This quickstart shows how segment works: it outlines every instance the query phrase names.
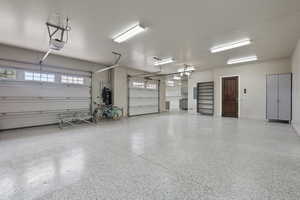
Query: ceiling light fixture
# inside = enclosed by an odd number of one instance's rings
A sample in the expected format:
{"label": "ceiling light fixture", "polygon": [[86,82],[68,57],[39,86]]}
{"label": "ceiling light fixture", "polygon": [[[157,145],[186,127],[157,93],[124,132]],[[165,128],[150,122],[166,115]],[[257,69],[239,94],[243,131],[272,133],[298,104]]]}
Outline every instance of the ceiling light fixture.
{"label": "ceiling light fixture", "polygon": [[122,32],[114,37],[113,40],[114,42],[121,43],[127,40],[140,33],[145,31],[146,29],[139,24],[136,25]]}
{"label": "ceiling light fixture", "polygon": [[251,39],[247,38],[244,39],[228,43],[215,46],[210,49],[211,53],[215,53],[224,51],[240,47],[248,45],[252,44],[251,43]]}
{"label": "ceiling light fixture", "polygon": [[173,79],[176,80],[181,80],[181,77],[177,76],[174,76]]}
{"label": "ceiling light fixture", "polygon": [[189,76],[191,75],[191,72],[185,72],[184,75]]}
{"label": "ceiling light fixture", "polygon": [[254,56],[242,57],[243,58],[232,59],[228,60],[227,63],[228,65],[241,63],[254,61],[258,60],[258,58],[255,54]]}
{"label": "ceiling light fixture", "polygon": [[178,70],[179,73],[188,72],[195,71],[195,67],[191,66],[190,66],[188,67],[187,67],[179,69]]}
{"label": "ceiling light fixture", "polygon": [[155,66],[163,65],[171,63],[175,62],[174,61],[174,59],[172,58],[167,58],[165,59],[158,60],[155,62],[154,63]]}

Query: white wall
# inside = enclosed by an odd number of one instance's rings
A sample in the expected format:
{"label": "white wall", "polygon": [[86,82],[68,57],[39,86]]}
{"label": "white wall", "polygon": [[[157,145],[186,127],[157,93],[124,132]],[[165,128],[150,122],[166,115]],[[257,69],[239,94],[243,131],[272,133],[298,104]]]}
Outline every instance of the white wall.
{"label": "white wall", "polygon": [[[249,64],[238,66],[223,68],[214,70],[215,92],[215,113],[221,117],[221,77],[226,76],[239,75],[239,96],[240,94],[239,103],[239,118],[265,119],[266,111],[266,75],[271,74],[283,73],[287,73],[291,72],[291,65],[289,59],[282,59],[280,60],[270,61],[261,63]],[[247,94],[243,94],[243,89],[247,89]]]}
{"label": "white wall", "polygon": [[127,105],[128,99],[128,90],[127,73],[127,69],[121,68],[115,68],[112,73],[113,73],[112,79],[113,93],[113,104],[123,109],[124,113],[124,116],[127,116],[127,111],[128,103]]}
{"label": "white wall", "polygon": [[299,135],[300,133],[300,40],[299,40],[296,48],[293,55],[292,60],[292,64],[293,82],[293,118],[292,122],[293,126],[298,133]]}
{"label": "white wall", "polygon": [[94,102],[99,103],[101,103],[102,99],[101,97],[102,93],[102,89],[105,87],[112,89],[111,82],[111,77],[110,75],[111,71],[105,71],[105,72],[93,74],[92,91],[93,109],[94,110],[96,106],[94,103]]}
{"label": "white wall", "polygon": [[[239,108],[240,118],[259,119],[265,119],[266,109],[266,75],[269,74],[287,73],[291,72],[291,64],[289,59],[280,59],[266,62],[233,66],[227,66],[209,71],[194,73],[192,78],[189,82],[189,92],[195,87],[196,83],[201,81],[203,82],[212,80],[211,76],[212,76],[215,84],[215,116],[221,116],[221,77],[226,76],[239,76],[239,92],[240,96],[239,101]],[[190,106],[195,109],[195,101],[190,99],[194,97],[190,92],[189,95],[189,101],[193,104]],[[242,94],[244,89],[247,89],[247,95]]]}
{"label": "white wall", "polygon": [[165,106],[166,98],[166,84],[165,77],[161,77],[163,78],[160,78],[160,92],[159,90],[160,94],[160,112],[165,112],[166,110],[166,104]]}
{"label": "white wall", "polygon": [[213,70],[207,70],[209,71],[194,72],[190,78],[189,77],[188,84],[188,109],[192,111],[193,112],[197,112],[197,103],[196,99],[193,98],[194,94],[193,93],[193,88],[196,87],[197,87],[197,83],[202,82],[208,82],[213,81]]}
{"label": "white wall", "polygon": [[[53,65],[60,66],[65,68],[76,69],[80,70],[93,71],[97,69],[99,69],[105,67],[99,64],[85,61],[77,59],[51,54],[50,54],[44,63],[47,65]],[[43,52],[35,51],[21,48],[4,45],[0,45],[0,58],[31,62],[35,63],[39,63],[39,60],[43,57],[45,53]],[[0,60],[1,64],[6,64],[11,65],[12,63],[5,62]]]}

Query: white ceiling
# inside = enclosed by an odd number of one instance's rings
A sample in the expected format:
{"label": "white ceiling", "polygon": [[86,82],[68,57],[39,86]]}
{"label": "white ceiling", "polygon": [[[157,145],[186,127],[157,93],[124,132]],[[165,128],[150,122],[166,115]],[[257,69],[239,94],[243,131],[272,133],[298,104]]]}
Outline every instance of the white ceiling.
{"label": "white ceiling", "polygon": [[[198,69],[221,66],[225,64],[228,58],[257,54],[260,60],[266,60],[290,56],[297,40],[300,36],[300,0],[294,0],[161,0],[116,0],[112,1],[90,0],[28,0],[24,1],[16,0],[1,0],[0,13],[0,43],[38,50],[47,50],[48,38],[45,23],[49,17],[55,13],[60,13],[70,17],[72,29],[70,36],[70,42],[59,54],[108,65],[113,63],[114,58],[110,51],[117,51],[123,53],[122,65],[149,71],[158,71],[157,67],[153,66],[153,56],[164,57],[174,57],[177,62],[163,67],[166,71],[174,71],[182,67],[183,63],[195,65]],[[147,31],[122,44],[114,43],[111,38],[125,28],[139,21],[147,27]],[[217,54],[210,54],[209,50],[211,46],[245,37],[250,37],[254,41],[253,45]]]}

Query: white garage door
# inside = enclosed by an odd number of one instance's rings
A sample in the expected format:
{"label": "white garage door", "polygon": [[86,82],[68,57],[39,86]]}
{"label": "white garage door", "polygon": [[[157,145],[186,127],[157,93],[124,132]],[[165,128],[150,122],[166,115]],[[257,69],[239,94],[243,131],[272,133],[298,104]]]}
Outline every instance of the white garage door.
{"label": "white garage door", "polygon": [[141,115],[145,114],[158,113],[159,111],[159,81],[155,80],[151,80],[139,79],[130,78],[129,81],[129,94],[128,115],[130,116]]}
{"label": "white garage door", "polygon": [[58,114],[68,111],[77,111],[90,113],[91,101],[91,74],[87,72],[49,68],[37,69],[36,67],[26,68],[17,68],[1,67],[0,65],[0,130],[7,129],[33,126],[51,124],[58,122]]}

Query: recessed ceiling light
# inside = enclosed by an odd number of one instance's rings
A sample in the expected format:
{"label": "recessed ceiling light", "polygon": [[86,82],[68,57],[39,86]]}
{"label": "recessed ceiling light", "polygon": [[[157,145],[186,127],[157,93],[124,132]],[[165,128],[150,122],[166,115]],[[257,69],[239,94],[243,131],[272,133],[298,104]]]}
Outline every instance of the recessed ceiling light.
{"label": "recessed ceiling light", "polygon": [[227,64],[231,65],[232,64],[236,64],[241,63],[254,61],[258,60],[257,56],[255,54],[254,56],[242,57],[243,58],[232,59],[228,60]]}
{"label": "recessed ceiling light", "polygon": [[248,45],[252,44],[251,43],[251,39],[247,38],[240,40],[231,42],[229,43],[219,45],[215,46],[210,49],[211,53],[215,53],[224,51],[240,47]]}
{"label": "recessed ceiling light", "polygon": [[158,60],[155,62],[154,63],[155,66],[163,65],[171,63],[175,62],[174,61],[174,59],[172,58],[167,58],[165,59]]}
{"label": "recessed ceiling light", "polygon": [[113,38],[113,41],[119,43],[121,43],[127,40],[140,33],[145,31],[145,28],[138,24],[122,32]]}

